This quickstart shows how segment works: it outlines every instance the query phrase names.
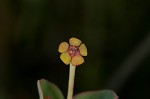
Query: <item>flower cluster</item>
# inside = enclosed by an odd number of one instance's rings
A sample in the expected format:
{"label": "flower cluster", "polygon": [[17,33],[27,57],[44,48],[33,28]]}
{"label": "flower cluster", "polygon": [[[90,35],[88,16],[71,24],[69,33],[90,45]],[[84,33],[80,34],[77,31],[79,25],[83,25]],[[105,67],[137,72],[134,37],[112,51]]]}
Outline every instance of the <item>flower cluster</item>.
{"label": "flower cluster", "polygon": [[82,43],[81,40],[78,39],[74,37],[73,37],[69,39],[69,44],[66,42],[62,42],[59,46],[58,51],[61,53],[60,58],[63,62],[67,65],[71,63],[73,66],[77,66],[82,64],[84,62],[84,58],[81,56],[87,56],[87,49],[85,45],[85,44]]}

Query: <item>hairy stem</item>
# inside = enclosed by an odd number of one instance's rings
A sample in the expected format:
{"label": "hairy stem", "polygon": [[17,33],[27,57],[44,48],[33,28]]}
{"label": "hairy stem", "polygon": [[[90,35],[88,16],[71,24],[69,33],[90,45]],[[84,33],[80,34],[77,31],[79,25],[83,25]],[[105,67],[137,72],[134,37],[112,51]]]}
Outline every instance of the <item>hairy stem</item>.
{"label": "hairy stem", "polygon": [[75,72],[76,66],[74,66],[70,63],[69,75],[68,88],[68,92],[67,99],[72,99],[73,97],[74,84]]}

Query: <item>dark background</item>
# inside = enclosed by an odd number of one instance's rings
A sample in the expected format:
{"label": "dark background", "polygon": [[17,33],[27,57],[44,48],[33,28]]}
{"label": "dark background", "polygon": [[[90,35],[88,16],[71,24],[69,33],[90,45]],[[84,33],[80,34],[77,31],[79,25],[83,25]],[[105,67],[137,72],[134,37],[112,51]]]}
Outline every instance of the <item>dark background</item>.
{"label": "dark background", "polygon": [[68,77],[68,71],[69,67],[62,63],[59,58],[58,47],[62,41],[67,41],[71,37],[76,37],[82,40],[86,45],[88,49],[88,55],[85,59],[85,63],[77,68],[75,86],[75,94],[81,92],[90,90],[111,89],[115,91],[119,95],[120,99],[148,99],[150,96],[149,90],[150,86],[150,35],[150,0],[0,0],[0,99],[38,99],[38,93],[36,85],[36,80],[43,78],[47,79],[58,85],[58,86],[63,92],[66,98]]}

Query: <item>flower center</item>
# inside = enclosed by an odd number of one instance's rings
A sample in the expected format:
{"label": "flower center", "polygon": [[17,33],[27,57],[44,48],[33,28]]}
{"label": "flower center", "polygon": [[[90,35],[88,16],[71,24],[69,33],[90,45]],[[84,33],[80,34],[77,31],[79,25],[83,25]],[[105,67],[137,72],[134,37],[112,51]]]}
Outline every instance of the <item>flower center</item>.
{"label": "flower center", "polygon": [[71,57],[71,58],[77,55],[80,55],[79,48],[80,47],[76,46],[70,45],[67,52],[68,52]]}

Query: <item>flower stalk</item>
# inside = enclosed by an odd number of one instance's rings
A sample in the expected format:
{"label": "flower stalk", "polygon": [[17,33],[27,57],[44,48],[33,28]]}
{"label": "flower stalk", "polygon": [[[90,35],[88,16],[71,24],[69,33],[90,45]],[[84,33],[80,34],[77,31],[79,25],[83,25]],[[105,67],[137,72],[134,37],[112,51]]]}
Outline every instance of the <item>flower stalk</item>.
{"label": "flower stalk", "polygon": [[76,66],[74,66],[70,63],[69,76],[68,86],[68,90],[67,99],[72,99],[73,98],[74,84],[75,74]]}
{"label": "flower stalk", "polygon": [[84,63],[84,59],[83,56],[87,56],[87,49],[84,43],[82,43],[82,41],[74,37],[73,37],[69,39],[69,43],[65,42],[60,43],[58,50],[61,53],[60,58],[66,65],[69,65],[70,64],[69,74],[68,89],[67,99],[73,99],[74,83],[75,75],[75,71],[76,67]]}

